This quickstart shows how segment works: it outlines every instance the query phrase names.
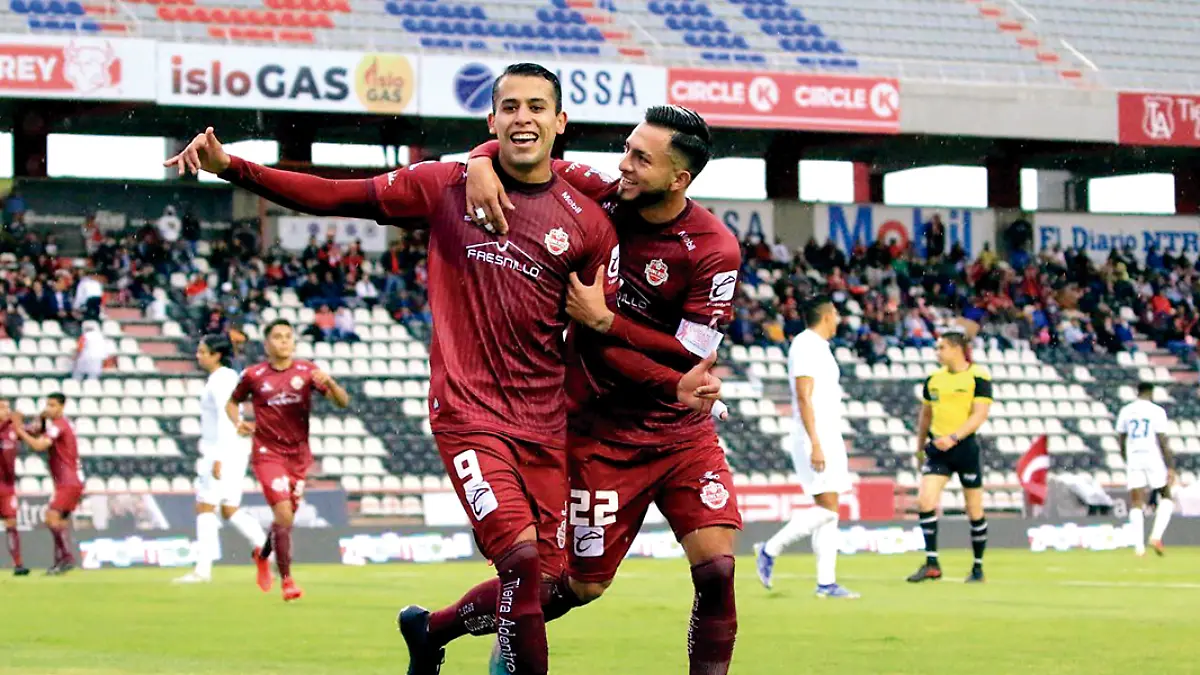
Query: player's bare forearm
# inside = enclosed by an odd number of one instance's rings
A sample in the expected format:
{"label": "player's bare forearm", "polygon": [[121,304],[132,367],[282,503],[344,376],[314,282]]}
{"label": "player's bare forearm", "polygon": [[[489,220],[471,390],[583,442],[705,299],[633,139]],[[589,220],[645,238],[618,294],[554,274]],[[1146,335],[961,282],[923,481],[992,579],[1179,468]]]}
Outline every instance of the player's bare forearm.
{"label": "player's bare forearm", "polygon": [[965,438],[975,433],[987,419],[991,405],[987,403],[974,403],[971,413],[966,422],[955,431],[954,435],[959,439]]}
{"label": "player's bare forearm", "polygon": [[240,408],[240,404],[230,399],[226,404],[225,411],[228,418],[235,427],[241,422]]}
{"label": "player's bare forearm", "polygon": [[916,454],[919,460],[923,458],[932,420],[932,408],[928,405],[922,405],[918,421]]}
{"label": "player's bare forearm", "polygon": [[348,407],[350,399],[348,393],[338,382],[330,380],[329,384],[325,395],[327,399],[339,408],[344,409]]}
{"label": "player's bare forearm", "polygon": [[1118,439],[1119,451],[1122,461],[1127,461],[1126,438],[1126,434],[1119,434]]}
{"label": "player's bare forearm", "polygon": [[1169,471],[1175,471],[1175,462],[1173,452],[1168,446],[1166,436],[1162,434],[1158,434],[1157,437],[1164,464]]}
{"label": "player's bare forearm", "polygon": [[376,220],[385,218],[375,194],[372,179],[333,180],[307,174],[270,168],[232,156],[229,168],[219,174],[221,178],[284,207],[315,215],[334,215],[365,218]]}
{"label": "player's bare forearm", "polygon": [[34,452],[44,452],[48,450],[53,443],[52,439],[44,436],[34,436],[20,426],[15,426],[15,431],[22,442]]}

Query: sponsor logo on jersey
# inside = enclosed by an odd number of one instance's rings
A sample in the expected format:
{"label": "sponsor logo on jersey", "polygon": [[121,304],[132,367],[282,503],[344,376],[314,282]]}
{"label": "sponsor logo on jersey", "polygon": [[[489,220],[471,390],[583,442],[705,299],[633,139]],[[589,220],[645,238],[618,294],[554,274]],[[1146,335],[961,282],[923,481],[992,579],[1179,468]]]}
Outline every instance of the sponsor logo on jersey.
{"label": "sponsor logo on jersey", "polygon": [[603,556],[605,548],[604,528],[592,526],[574,526],[574,553],[579,557],[586,557],[593,558]]}
{"label": "sponsor logo on jersey", "polygon": [[713,510],[718,510],[723,509],[726,505],[730,496],[728,491],[722,483],[717,481],[705,483],[700,492],[700,498],[703,504]]}
{"label": "sponsor logo on jersey", "polygon": [[647,282],[656,287],[660,286],[668,280],[669,276],[669,269],[665,262],[661,259],[655,259],[647,263],[644,271]]}
{"label": "sponsor logo on jersey", "polygon": [[474,518],[477,522],[483,519],[498,508],[498,502],[490,485],[487,481],[470,481],[463,486],[465,496]]}
{"label": "sponsor logo on jersey", "polygon": [[618,278],[619,268],[620,256],[619,245],[616,245],[611,251],[609,264],[607,270],[607,276],[610,280]]}
{"label": "sponsor logo on jersey", "polygon": [[709,302],[727,302],[732,301],[736,285],[738,274],[737,270],[733,270],[714,274],[709,297]]}
{"label": "sponsor logo on jersey", "polygon": [[559,256],[568,250],[570,245],[568,233],[561,228],[554,228],[545,235],[544,242],[547,249],[552,255]]}
{"label": "sponsor logo on jersey", "polygon": [[301,396],[291,392],[280,392],[266,401],[266,405],[273,407],[279,407],[291,405],[300,404],[303,400]]}
{"label": "sponsor logo on jersey", "polygon": [[617,300],[619,306],[624,306],[644,312],[648,310],[650,305],[650,301],[637,287],[622,280],[618,293]]}
{"label": "sponsor logo on jersey", "polygon": [[560,195],[574,213],[578,215],[582,213],[582,209],[573,198],[569,191],[565,190]]}
{"label": "sponsor logo on jersey", "polygon": [[688,251],[694,251],[696,248],[696,246],[686,231],[681,231],[679,234]]}
{"label": "sponsor logo on jersey", "polygon": [[543,267],[531,256],[525,252],[510,239],[503,242],[493,241],[466,246],[466,256],[468,260],[474,260],[506,269],[513,270],[534,279],[538,279]]}
{"label": "sponsor logo on jersey", "polygon": [[391,187],[394,183],[396,179],[397,175],[397,171],[393,170],[387,174],[387,187]]}
{"label": "sponsor logo on jersey", "polygon": [[294,376],[290,381],[292,388],[298,390],[302,388],[304,384],[304,380],[299,376]]}

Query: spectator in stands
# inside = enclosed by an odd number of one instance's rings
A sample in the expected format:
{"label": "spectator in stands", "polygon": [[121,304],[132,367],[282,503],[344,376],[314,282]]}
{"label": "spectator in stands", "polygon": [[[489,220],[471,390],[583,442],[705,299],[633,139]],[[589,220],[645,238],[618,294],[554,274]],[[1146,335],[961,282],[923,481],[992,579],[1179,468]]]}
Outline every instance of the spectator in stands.
{"label": "spectator in stands", "polygon": [[782,242],[783,241],[777,236],[771,250],[773,264],[778,269],[785,269],[792,263],[792,254],[788,246]]}
{"label": "spectator in stands", "polygon": [[199,220],[189,208],[184,214],[181,221],[181,238],[187,245],[191,253],[195,254],[197,249],[197,242],[201,239],[202,233],[201,224]]}
{"label": "spectator in stands", "polygon": [[329,305],[322,303],[315,313],[312,325],[306,330],[304,334],[310,337],[315,341],[333,341],[336,320],[334,314],[331,310]]}
{"label": "spectator in stands", "polygon": [[310,272],[303,284],[301,284],[297,290],[297,294],[300,301],[304,306],[314,309],[324,304],[321,287],[321,285],[315,272]]}
{"label": "spectator in stands", "polygon": [[184,294],[189,304],[194,307],[207,306],[215,299],[215,295],[209,285],[205,275],[195,274],[184,290]]}
{"label": "spectator in stands", "polygon": [[356,326],[353,312],[350,308],[343,306],[335,313],[332,335],[334,341],[358,342],[360,339],[355,330]]}
{"label": "spectator in stands", "polygon": [[926,253],[926,257],[931,260],[941,257],[946,254],[946,230],[939,213],[934,213],[930,221],[925,224],[925,230],[923,234],[924,242]]}
{"label": "spectator in stands", "polygon": [[1151,244],[1146,253],[1145,260],[1145,265],[1148,271],[1160,272],[1166,269],[1163,255],[1159,252],[1157,244]]}
{"label": "spectator in stands", "polygon": [[912,308],[907,312],[903,324],[904,343],[909,346],[918,347],[932,347],[935,341],[925,321],[917,308]]}
{"label": "spectator in stands", "polygon": [[102,302],[104,293],[103,277],[94,270],[88,270],[77,285],[74,301],[74,311],[84,320],[98,321],[100,319]]}
{"label": "spectator in stands", "polygon": [[88,214],[82,227],[82,234],[87,255],[94,257],[97,250],[104,239],[103,233],[98,224],[94,213]]}
{"label": "spectator in stands", "polygon": [[103,371],[105,362],[114,354],[111,344],[101,330],[99,322],[94,320],[83,321],[82,334],[79,339],[73,372],[73,378],[77,380],[88,379],[98,379]]}
{"label": "spectator in stands", "polygon": [[389,249],[382,257],[380,261],[380,266],[385,277],[384,295],[390,297],[400,290],[405,288],[404,274],[406,270],[411,269],[404,250],[404,238],[397,238],[391,242]]}
{"label": "spectator in stands", "polygon": [[367,275],[363,275],[357,282],[354,287],[356,296],[360,304],[373,309],[378,303],[379,292],[374,282]]}
{"label": "spectator in stands", "polygon": [[1114,320],[1113,331],[1116,342],[1123,348],[1132,348],[1134,340],[1133,332],[1127,320],[1123,316],[1119,316]]}
{"label": "spectator in stands", "polygon": [[182,230],[182,222],[178,217],[174,206],[169,205],[164,208],[163,215],[158,218],[156,225],[161,240],[165,248],[172,248],[180,238]]}
{"label": "spectator in stands", "polygon": [[3,307],[3,323],[7,337],[14,340],[19,340],[23,338],[23,330],[25,318],[22,314],[22,308],[17,298],[14,294],[8,293],[4,295]]}
{"label": "spectator in stands", "polygon": [[26,203],[23,197],[15,187],[5,199],[4,206],[5,225],[10,228],[15,224],[22,226],[26,209]]}

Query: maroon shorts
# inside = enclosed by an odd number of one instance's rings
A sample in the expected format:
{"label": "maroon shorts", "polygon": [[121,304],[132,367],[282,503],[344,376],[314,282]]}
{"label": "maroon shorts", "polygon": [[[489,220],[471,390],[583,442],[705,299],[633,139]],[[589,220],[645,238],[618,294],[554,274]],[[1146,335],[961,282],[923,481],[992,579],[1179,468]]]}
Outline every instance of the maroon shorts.
{"label": "maroon shorts", "polygon": [[568,524],[573,537],[568,566],[572,577],[582,582],[601,582],[612,579],[640,529],[651,503],[656,504],[672,529],[677,540],[699,529],[715,526],[741,528],[742,522],[728,464],[715,437],[670,453],[651,453],[610,447],[598,441],[571,433],[568,442],[570,465],[570,498]]}
{"label": "maroon shorts", "polygon": [[73,512],[78,506],[83,494],[84,487],[81,485],[68,485],[60,486],[56,485],[52,498],[49,504],[49,509],[57,511],[64,516]]}
{"label": "maroon shorts", "polygon": [[16,518],[18,503],[15,487],[0,484],[0,519],[4,520]]}
{"label": "maroon shorts", "polygon": [[293,510],[297,509],[302,498],[307,473],[313,461],[311,455],[286,455],[279,453],[255,453],[252,457],[252,470],[260,485],[267,503],[273,507],[277,504],[286,501],[291,501]]}
{"label": "maroon shorts", "polygon": [[565,512],[568,489],[565,451],[493,433],[481,432],[439,432],[434,434],[442,459],[462,505],[472,521],[476,541],[482,553],[490,560],[495,560],[513,546],[521,532],[532,525],[536,528],[542,571],[551,576],[562,572],[565,562]]}

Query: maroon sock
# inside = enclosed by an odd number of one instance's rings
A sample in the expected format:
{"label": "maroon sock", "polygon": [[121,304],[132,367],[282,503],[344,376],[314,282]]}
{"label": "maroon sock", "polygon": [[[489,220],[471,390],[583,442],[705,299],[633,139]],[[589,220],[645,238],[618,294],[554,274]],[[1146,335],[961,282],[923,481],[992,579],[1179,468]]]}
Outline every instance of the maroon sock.
{"label": "maroon sock", "polygon": [[500,582],[500,593],[497,605],[497,629],[500,660],[504,665],[505,672],[515,675],[545,675],[548,671],[548,650],[544,616],[541,604],[540,566],[536,542],[520,542],[494,562]]}
{"label": "maroon sock", "polygon": [[74,548],[71,526],[65,522],[61,529],[63,556],[64,562],[71,563],[75,563]]}
{"label": "maroon sock", "polygon": [[57,565],[63,562],[65,558],[65,544],[63,540],[63,533],[61,527],[50,527],[48,526],[53,539],[54,547],[54,564]]}
{"label": "maroon sock", "polygon": [[280,524],[272,524],[271,531],[271,535],[278,571],[281,577],[286,578],[290,578],[291,550],[291,536],[292,528],[279,525]]}
{"label": "maroon sock", "polygon": [[[458,602],[443,609],[431,613],[429,620],[429,640],[437,646],[443,646],[465,635],[483,636],[496,633],[496,606],[500,593],[500,578],[493,578],[470,589]],[[570,610],[583,604],[570,588],[565,571],[558,577],[550,579],[543,578],[541,585],[541,601],[544,617],[547,623],[563,616]]]}
{"label": "maroon sock", "polygon": [[545,622],[550,622],[562,617],[572,609],[584,605],[569,586],[569,574],[564,571],[557,577],[549,579],[543,578],[541,588],[541,601]]}
{"label": "maroon sock", "polygon": [[19,533],[15,527],[10,527],[6,529],[8,550],[12,559],[14,567],[23,567],[23,562],[21,552],[20,538]]}
{"label": "maroon sock", "polygon": [[690,666],[689,675],[727,675],[730,666],[737,629],[737,620],[734,587],[734,558],[730,556],[721,556],[691,567],[695,595],[688,636],[688,647]]}

